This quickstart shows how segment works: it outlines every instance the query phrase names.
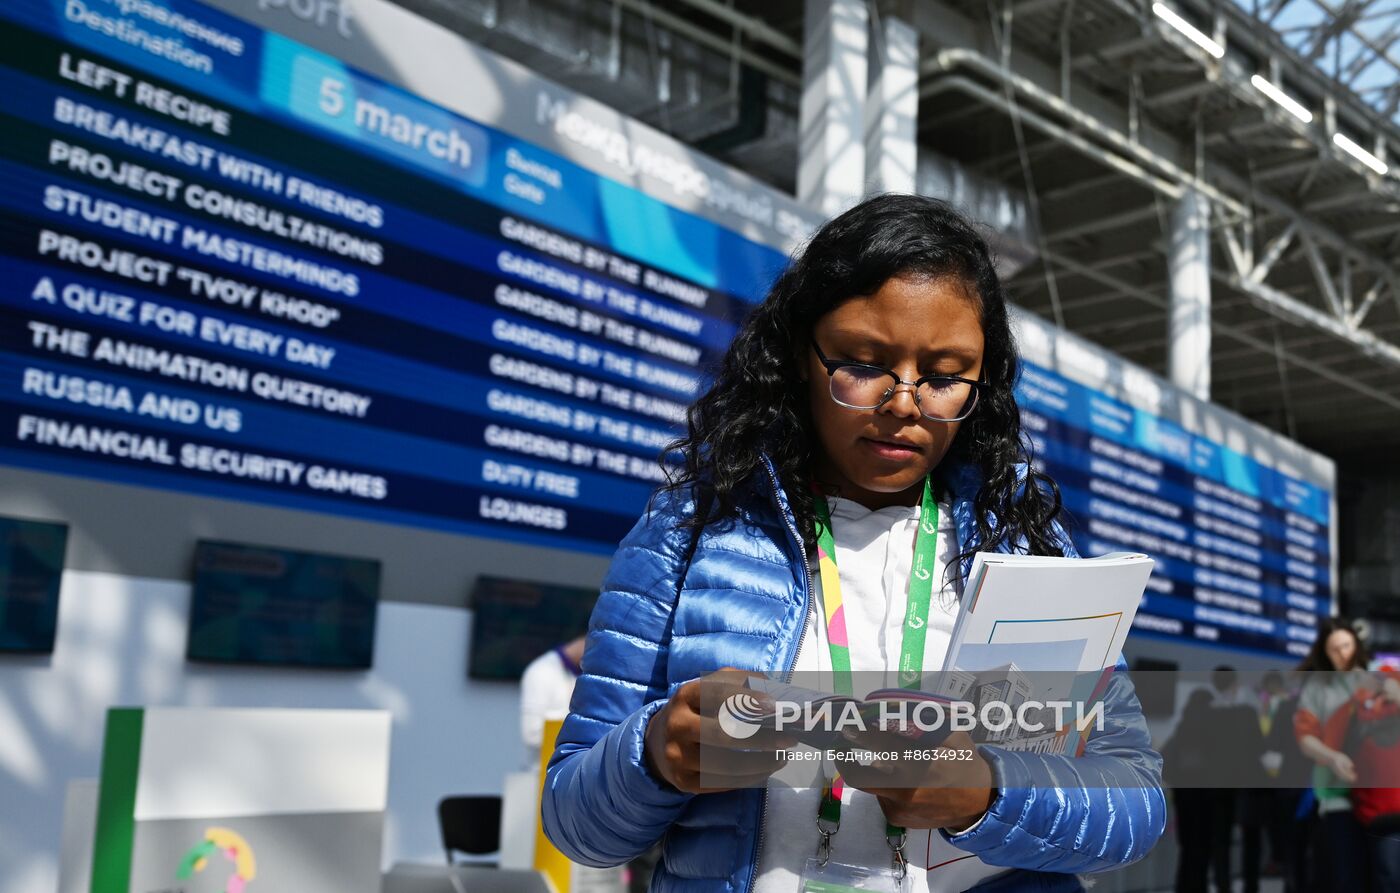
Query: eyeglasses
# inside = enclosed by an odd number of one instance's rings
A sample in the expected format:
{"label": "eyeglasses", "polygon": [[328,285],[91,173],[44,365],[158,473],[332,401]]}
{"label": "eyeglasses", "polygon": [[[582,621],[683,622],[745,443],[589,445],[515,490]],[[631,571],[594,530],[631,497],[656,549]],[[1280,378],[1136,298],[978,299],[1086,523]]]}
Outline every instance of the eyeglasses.
{"label": "eyeglasses", "polygon": [[911,385],[914,389],[914,400],[922,415],[929,420],[948,422],[959,421],[969,416],[975,408],[980,393],[988,388],[987,383],[946,375],[926,375],[913,382],[904,381],[890,369],[872,364],[828,359],[813,337],[812,345],[829,376],[831,397],[838,405],[855,410],[869,410],[878,408],[892,398],[900,385]]}

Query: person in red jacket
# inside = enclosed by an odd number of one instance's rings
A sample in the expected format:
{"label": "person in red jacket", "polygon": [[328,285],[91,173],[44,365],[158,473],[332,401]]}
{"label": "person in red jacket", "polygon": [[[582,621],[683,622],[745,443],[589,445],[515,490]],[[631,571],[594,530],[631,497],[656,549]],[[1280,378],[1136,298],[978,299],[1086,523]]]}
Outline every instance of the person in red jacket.
{"label": "person in red jacket", "polygon": [[1353,893],[1367,890],[1368,860],[1362,829],[1354,814],[1348,790],[1355,779],[1355,768],[1351,756],[1324,741],[1326,724],[1370,678],[1366,670],[1368,659],[1364,643],[1348,619],[1334,616],[1320,624],[1313,648],[1298,669],[1306,671],[1293,724],[1300,751],[1313,762],[1313,787],[1317,801],[1326,867],[1320,873],[1334,893]]}
{"label": "person in red jacket", "polygon": [[1378,817],[1399,815],[1400,776],[1393,765],[1400,759],[1400,716],[1389,712],[1389,705],[1400,704],[1400,688],[1392,676],[1382,680],[1366,671],[1366,648],[1354,627],[1343,617],[1334,617],[1317,629],[1317,641],[1301,669],[1314,670],[1304,684],[1293,723],[1299,746],[1315,763],[1313,781],[1327,845],[1327,871],[1333,891],[1350,893],[1354,890],[1400,890],[1400,831],[1390,819],[1378,823]]}
{"label": "person in red jacket", "polygon": [[1366,832],[1372,875],[1372,889],[1378,891],[1400,890],[1400,674],[1393,668],[1385,668],[1364,685],[1324,723],[1323,740],[1330,748],[1349,754],[1354,768],[1351,796],[1354,815]]}

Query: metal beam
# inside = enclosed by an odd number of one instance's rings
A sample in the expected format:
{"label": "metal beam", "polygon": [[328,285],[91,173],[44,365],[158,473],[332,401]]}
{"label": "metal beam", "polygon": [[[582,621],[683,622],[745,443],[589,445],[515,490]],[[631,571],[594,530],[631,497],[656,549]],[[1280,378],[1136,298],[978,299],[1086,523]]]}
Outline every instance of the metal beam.
{"label": "metal beam", "polygon": [[[1137,328],[1146,328],[1153,332],[1153,339],[1150,343],[1156,345],[1164,344],[1165,340],[1161,333],[1164,325],[1164,319],[1154,316],[1136,316],[1130,319],[1111,320],[1085,326],[1075,326],[1071,330],[1082,337],[1095,338],[1103,334],[1113,332],[1127,332]],[[1114,351],[1127,346],[1115,341]]]}
{"label": "metal beam", "polygon": [[1310,157],[1279,164],[1262,170],[1257,169],[1251,173],[1251,178],[1258,183],[1306,172],[1322,162],[1322,157],[1315,155]]}
{"label": "metal beam", "polygon": [[1282,233],[1270,242],[1260,260],[1248,274],[1249,281],[1257,283],[1262,282],[1272,268],[1283,255],[1290,245],[1297,231],[1297,223],[1289,223]]}
{"label": "metal beam", "polygon": [[1367,202],[1385,202],[1386,198],[1369,189],[1355,189],[1347,191],[1336,191],[1326,197],[1303,204],[1302,212],[1309,214],[1323,213],[1340,207],[1355,206]]}
{"label": "metal beam", "polygon": [[[1056,129],[1072,138],[1078,136],[1070,130],[1088,133],[1108,147],[1096,146],[1090,151],[1096,159],[1119,167],[1124,161],[1139,170],[1155,168],[1164,175],[1163,183],[1171,185],[1163,192],[1177,199],[1185,186],[1198,189],[1214,202],[1241,216],[1248,216],[1248,206],[1208,182],[1204,182],[1171,160],[1149,149],[1075,105],[1066,102],[1027,78],[1017,74],[973,50],[961,49],[945,49],[933,54],[922,66],[923,74],[951,73],[955,68],[965,66],[982,76],[1008,87],[1013,94],[1021,94],[1069,123],[1070,129],[1053,124]],[[1020,114],[1028,123],[1034,113],[1014,100],[1008,100],[982,87],[979,93],[1010,114]],[[925,90],[932,90],[942,78],[937,78]],[[981,86],[967,80],[976,88]],[[1087,143],[1081,138],[1078,145]]]}
{"label": "metal beam", "polygon": [[[1312,419],[1313,424],[1321,424],[1327,416],[1344,415],[1348,423],[1369,415],[1391,415],[1397,412],[1396,408],[1386,405],[1378,405],[1341,392],[1336,385],[1316,378],[1306,381],[1296,381],[1290,376],[1288,387],[1288,402],[1290,410],[1304,409],[1310,411],[1310,415],[1317,416],[1316,409],[1327,408],[1334,410]],[[1241,406],[1261,409],[1269,406],[1274,402],[1266,398],[1255,398],[1251,395],[1239,401]],[[1272,374],[1277,377],[1276,367]]]}
{"label": "metal beam", "polygon": [[1019,114],[1023,121],[1041,131],[1061,139],[1065,144],[1169,197],[1176,198],[1182,193],[1180,186],[1151,172],[1138,164],[1110,153],[1062,125],[1056,123],[1032,110],[1019,106],[1014,106],[1003,96],[968,78],[957,76],[940,78],[920,90],[921,96],[926,97],[948,90],[956,89],[973,96],[987,104],[998,108],[1007,114]]}
{"label": "metal beam", "polygon": [[[1267,362],[1263,362],[1264,354],[1251,350],[1251,356],[1262,361],[1250,367],[1242,369],[1231,367],[1227,375],[1222,376],[1222,381],[1227,380],[1240,385],[1251,379],[1264,379],[1277,374],[1276,358],[1272,355],[1267,356]],[[1378,377],[1374,375],[1359,375],[1340,369],[1334,369],[1340,374],[1346,375],[1354,380],[1369,386],[1394,388],[1396,381],[1393,370],[1381,370],[1390,373],[1390,377]],[[1307,374],[1289,386],[1305,390],[1311,388],[1336,388],[1336,383],[1324,378]],[[1354,395],[1359,399],[1367,399],[1359,395]]]}
{"label": "metal beam", "polygon": [[[723,22],[755,43],[764,44],[787,55],[793,62],[800,62],[803,57],[803,48],[800,42],[773,28],[760,18],[741,13],[732,6],[713,0],[679,0],[679,2]],[[646,0],[642,0],[655,11],[658,6]]]}
{"label": "metal beam", "polygon": [[1147,205],[1112,215],[1089,215],[1089,219],[1068,226],[1056,226],[1042,219],[1046,239],[1050,241],[1062,241],[1081,237],[1105,230],[1126,226],[1146,220],[1156,218],[1156,210],[1153,204]]}
{"label": "metal beam", "polygon": [[1233,227],[1226,226],[1220,229],[1227,248],[1227,254],[1236,272],[1242,275],[1247,275],[1251,267],[1251,259],[1247,250],[1240,242]]}
{"label": "metal beam", "polygon": [[1340,298],[1324,261],[1313,240],[1305,234],[1302,240],[1306,255],[1313,272],[1319,288],[1330,308],[1338,320],[1345,320],[1348,314]]}
{"label": "metal beam", "polygon": [[[1298,52],[1282,40],[1277,32],[1269,23],[1269,16],[1262,14],[1256,18],[1247,4],[1239,3],[1212,4],[1207,0],[1177,0],[1206,15],[1218,14],[1224,18],[1229,28],[1231,43],[1260,60],[1275,58],[1288,64],[1283,77],[1294,82],[1307,93],[1318,96],[1334,95],[1339,105],[1370,123],[1374,129],[1400,142],[1400,128],[1386,115],[1380,114],[1352,91],[1340,91],[1323,70],[1304,61]],[[1139,18],[1143,10],[1136,0],[1106,0],[1126,17]],[[1286,0],[1272,6],[1274,10],[1282,9],[1286,4]]]}
{"label": "metal beam", "polygon": [[[1267,326],[1235,324],[1234,328],[1247,333],[1272,338],[1275,332],[1285,336],[1284,346],[1293,351],[1304,354],[1316,360],[1327,362],[1330,368],[1349,373],[1363,379],[1367,377],[1393,377],[1397,374],[1392,366],[1372,362],[1321,333],[1293,328],[1279,329],[1277,321],[1271,318],[1264,318]],[[1221,358],[1237,365],[1247,355],[1242,351],[1237,353],[1221,352]],[[1240,366],[1242,372],[1249,372],[1248,366]]]}
{"label": "metal beam", "polygon": [[1378,279],[1368,291],[1357,309],[1351,316],[1349,321],[1353,327],[1359,327],[1379,297],[1384,285],[1383,281]]}
{"label": "metal beam", "polygon": [[[1207,176],[1204,182],[1193,172],[1127,136],[1088,111],[1097,105],[1071,105],[1024,74],[968,48],[949,48],[934,53],[922,66],[927,76],[944,75],[923,89],[932,91],[956,69],[963,68],[1004,87],[1005,96],[963,77],[955,82],[957,87],[1048,132],[1062,134],[1077,148],[1122,170],[1125,162],[1137,177],[1147,172],[1155,188],[1163,178],[1176,187],[1178,194],[1185,188],[1198,188],[1217,204],[1243,219],[1254,218],[1253,208],[1260,208],[1286,220],[1315,242],[1352,256],[1357,265],[1393,283],[1398,277],[1390,262],[1367,252],[1333,230],[1307,218],[1282,199],[1252,187],[1245,179],[1218,165],[1207,163]],[[1234,287],[1249,295],[1258,306],[1288,321],[1314,326],[1383,361],[1400,366],[1400,347],[1366,332],[1353,330],[1345,324],[1272,287],[1236,275]],[[1045,84],[1058,81],[1051,67],[1031,58],[1019,58],[1015,64],[1027,72],[1043,73]],[[943,34],[924,32],[931,40],[944,44],[966,26],[955,24]],[[1228,193],[1249,195],[1252,208]],[[939,8],[938,15],[955,18],[958,14]],[[1087,142],[1080,134],[1090,135],[1099,145]],[[1061,126],[1046,115],[1065,121],[1068,126]],[[927,17],[921,20],[925,27],[934,19]]]}
{"label": "metal beam", "polygon": [[1057,8],[1065,4],[1069,0],[1022,0],[1013,6],[1013,16],[1032,15]]}
{"label": "metal beam", "polygon": [[1261,309],[1292,323],[1309,325],[1327,332],[1350,344],[1366,355],[1396,366],[1400,366],[1400,346],[1377,337],[1368,331],[1352,329],[1343,321],[1320,311],[1292,297],[1262,283],[1252,282],[1239,277],[1231,277],[1230,285],[1256,298]]}
{"label": "metal beam", "polygon": [[[1248,208],[1211,181],[1218,180],[1231,192],[1250,195],[1255,204],[1293,221],[1317,239],[1353,256],[1365,267],[1393,278],[1397,276],[1387,263],[1348,241],[1345,237],[1318,223],[1306,220],[1298,211],[1279,198],[1251,187],[1247,181],[1218,165],[1210,165],[1205,182],[1168,159],[1125,136],[1087,112],[1062,100],[1054,94],[1028,79],[972,50],[962,49],[944,49],[925,62],[924,71],[930,74],[949,71],[959,66],[968,66],[980,75],[1002,82],[1072,123],[1077,130],[1083,130],[1108,143],[1111,148],[1149,167],[1156,167],[1177,183],[1198,189],[1210,199],[1216,208],[1225,208],[1243,218],[1251,216]],[[1016,109],[1021,107],[1002,103],[1005,108]]]}
{"label": "metal beam", "polygon": [[[994,155],[978,158],[969,162],[971,166],[992,176],[1004,166],[1019,172],[1022,158],[1020,147]],[[1032,159],[1047,152],[1063,147],[1063,143],[1055,138],[1049,137],[1040,141],[1026,145],[1025,156]],[[985,110],[972,105],[971,114],[985,114]],[[939,119],[940,125],[945,119]]]}
{"label": "metal beam", "polygon": [[[1375,400],[1400,409],[1400,394],[1383,391],[1364,385],[1298,354],[1285,350],[1281,353],[1285,360],[1291,364],[1328,378],[1343,386],[1363,394]],[[1120,289],[1123,293],[1145,301],[1154,306],[1165,310],[1168,302],[1163,298],[1107,274],[1086,268],[1069,258],[1047,251],[1046,256],[1058,264],[1071,268],[1077,268],[1087,277],[1098,281],[1103,285]],[[1262,351],[1275,352],[1275,345],[1238,329],[1231,325],[1213,321],[1211,329]],[[1214,278],[1221,278],[1220,274],[1212,273]]]}
{"label": "metal beam", "polygon": [[[1297,337],[1301,330],[1291,327],[1280,327],[1277,321],[1270,319],[1272,327],[1261,330],[1257,327],[1237,327],[1272,343],[1277,335],[1283,347],[1325,364],[1336,372],[1350,375],[1363,382],[1369,379],[1384,380],[1393,379],[1397,374],[1395,369],[1387,365],[1371,362],[1334,342],[1320,344],[1312,337]],[[1249,361],[1258,357],[1246,347],[1240,347],[1230,351],[1222,351],[1220,357],[1228,366],[1230,375],[1248,376],[1257,370]]]}
{"label": "metal beam", "polygon": [[1363,240],[1373,238],[1377,236],[1385,236],[1396,232],[1400,232],[1400,218],[1386,223],[1357,230],[1352,233],[1353,238]]}
{"label": "metal beam", "polygon": [[1070,63],[1073,68],[1079,68],[1091,63],[1111,62],[1134,53],[1160,45],[1161,40],[1151,33],[1136,37],[1113,42],[1075,55]]}
{"label": "metal beam", "polygon": [[1116,172],[1094,177],[1090,177],[1055,187],[1040,189],[1041,202],[1053,202],[1088,191],[1093,191],[1120,182],[1122,174]]}
{"label": "metal beam", "polygon": [[1255,132],[1275,129],[1277,125],[1268,118],[1262,118],[1252,122],[1243,122],[1207,135],[1204,140],[1208,145],[1223,142],[1232,142]]}
{"label": "metal beam", "polygon": [[1197,82],[1162,91],[1145,98],[1144,105],[1150,108],[1157,108],[1187,100],[1218,89],[1218,85],[1214,80],[1206,78]]}
{"label": "metal beam", "polygon": [[[767,56],[711,32],[646,0],[617,0],[621,5],[667,29],[673,31],[721,53],[728,55],[738,54],[745,64],[783,83],[796,87],[801,85],[800,73],[777,63]],[[800,48],[796,58],[800,60]],[[692,0],[681,0],[688,3]]]}
{"label": "metal beam", "polygon": [[[1386,60],[1395,68],[1400,69],[1400,58],[1389,52],[1389,45],[1383,47],[1376,45],[1369,35],[1351,26],[1354,21],[1353,11],[1354,7],[1351,2],[1345,2],[1339,8],[1326,0],[1314,0],[1318,5],[1331,14],[1333,24],[1340,25],[1348,31],[1355,40],[1374,52],[1377,56]],[[1338,35],[1331,35],[1332,39]]]}

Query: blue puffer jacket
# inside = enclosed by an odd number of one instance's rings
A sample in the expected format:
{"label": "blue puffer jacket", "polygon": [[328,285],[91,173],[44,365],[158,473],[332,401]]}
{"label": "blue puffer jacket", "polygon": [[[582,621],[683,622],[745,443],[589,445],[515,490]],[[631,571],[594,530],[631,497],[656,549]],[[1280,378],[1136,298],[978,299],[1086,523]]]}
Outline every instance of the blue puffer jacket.
{"label": "blue puffer jacket", "polygon": [[[752,888],[762,837],[765,792],[761,787],[694,796],[674,789],[646,768],[643,755],[646,724],[681,684],[726,666],[765,672],[790,671],[811,605],[811,573],[785,496],[766,457],[767,481],[756,475],[739,506],[740,517],[710,523],[701,535],[678,599],[677,583],[690,533],[675,522],[694,513],[692,499],[661,495],[618,546],[591,619],[581,675],[549,765],[542,800],[542,822],[549,839],[573,861],[598,867],[623,864],[666,836],[651,889],[660,893],[745,893]],[[991,864],[1024,869],[979,885],[977,891],[1080,890],[1075,874],[1117,868],[1144,856],[1164,831],[1165,805],[1160,781],[1161,757],[1153,750],[1139,704],[1121,660],[1105,695],[1105,728],[1091,735],[1085,754],[1078,759],[985,748],[999,791],[986,818],[974,830],[947,839]],[[976,539],[972,500],[979,483],[974,471],[966,466],[947,476],[960,543]]]}

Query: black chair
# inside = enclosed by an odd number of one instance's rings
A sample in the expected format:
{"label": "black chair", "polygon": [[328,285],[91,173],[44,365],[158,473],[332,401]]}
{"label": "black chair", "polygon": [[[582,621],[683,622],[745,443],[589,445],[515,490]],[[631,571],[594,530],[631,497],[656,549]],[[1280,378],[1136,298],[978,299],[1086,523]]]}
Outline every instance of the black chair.
{"label": "black chair", "polygon": [[465,853],[472,858],[463,861],[473,865],[495,865],[497,860],[480,858],[498,855],[500,848],[500,831],[502,800],[501,796],[480,795],[476,796],[452,796],[443,798],[437,806],[442,842],[449,865],[458,863],[453,852]]}

